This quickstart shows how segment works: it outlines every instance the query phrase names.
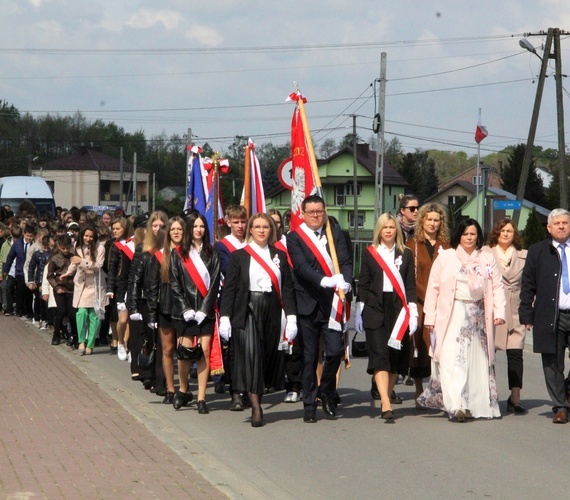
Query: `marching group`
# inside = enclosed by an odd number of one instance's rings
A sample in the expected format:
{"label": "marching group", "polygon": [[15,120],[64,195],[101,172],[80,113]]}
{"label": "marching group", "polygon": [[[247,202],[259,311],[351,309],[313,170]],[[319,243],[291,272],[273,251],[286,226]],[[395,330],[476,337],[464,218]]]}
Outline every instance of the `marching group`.
{"label": "marching group", "polygon": [[212,246],[206,217],[194,210],[171,218],[161,211],[132,218],[119,211],[98,214],[77,209],[63,210],[54,222],[24,203],[16,217],[2,206],[0,215],[3,314],[25,316],[44,330],[53,328],[52,345],[63,342],[81,355],[91,355],[97,345],[108,345],[121,361],[129,361],[131,376],[178,410],[194,401],[188,379],[197,378],[197,411],[208,415],[206,390],[213,377],[215,392],[231,394],[229,409],[237,412],[251,406],[251,427],[264,425],[261,401],[268,391],[285,389],[285,402],[303,401],[303,422],[316,423],[319,406],[325,419],[337,419],[340,364],[348,356],[347,337],[349,305],[355,295],[354,322],[356,332],[365,332],[373,397],[381,401],[381,419],[390,424],[397,418],[392,405],[401,401],[393,390],[399,376],[408,377],[415,390],[416,410],[444,410],[452,421],[500,417],[495,368],[495,350],[507,351],[509,395],[506,411],[527,414],[522,402],[524,333],[533,327],[534,351],[541,353],[547,390],[553,402],[554,423],[567,423],[570,403],[570,379],[564,378],[564,354],[570,340],[570,286],[567,267],[570,212],[554,209],[548,219],[549,238],[524,250],[516,224],[508,218],[496,222],[485,244],[481,227],[473,218],[459,221],[450,235],[446,210],[439,204],[420,205],[416,196],[401,196],[399,214],[383,213],[376,222],[371,245],[362,252],[358,288],[354,284],[351,240],[327,215],[323,198],[312,194],[301,203],[301,225],[285,235],[281,214],[275,210],[248,216],[244,206],[228,206],[224,223]]}

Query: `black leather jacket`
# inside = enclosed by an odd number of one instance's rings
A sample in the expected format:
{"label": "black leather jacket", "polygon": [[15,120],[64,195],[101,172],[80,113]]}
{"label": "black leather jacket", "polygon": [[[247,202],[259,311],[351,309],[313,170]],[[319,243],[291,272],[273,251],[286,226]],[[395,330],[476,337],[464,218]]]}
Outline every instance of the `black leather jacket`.
{"label": "black leather jacket", "polygon": [[173,319],[181,319],[184,312],[191,309],[197,312],[201,311],[209,317],[213,317],[214,313],[214,309],[218,295],[220,279],[220,261],[218,252],[213,248],[211,259],[207,259],[202,251],[200,255],[210,275],[210,285],[206,297],[202,297],[186,269],[179,254],[173,251],[171,255],[171,260],[170,275],[172,295],[172,315]]}
{"label": "black leather jacket", "polygon": [[141,312],[141,302],[148,300],[150,284],[150,279],[149,271],[153,256],[148,252],[137,251],[130,268],[127,301],[127,306],[130,314]]}
{"label": "black leather jacket", "polygon": [[161,276],[161,264],[154,255],[149,264],[147,294],[147,303],[149,314],[149,323],[157,323],[157,318],[159,313],[170,317],[172,310],[172,296],[170,283],[163,283]]}
{"label": "black leather jacket", "polygon": [[113,244],[110,249],[109,262],[109,270],[107,278],[107,293],[114,293],[114,298],[117,303],[124,302],[127,293],[128,285],[129,272],[131,261],[126,255]]}

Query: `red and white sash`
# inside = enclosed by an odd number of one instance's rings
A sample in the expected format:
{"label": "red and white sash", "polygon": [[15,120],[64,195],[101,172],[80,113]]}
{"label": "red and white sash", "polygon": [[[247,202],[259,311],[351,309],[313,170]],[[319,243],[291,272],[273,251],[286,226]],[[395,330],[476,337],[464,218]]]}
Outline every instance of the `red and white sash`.
{"label": "red and white sash", "polygon": [[129,259],[130,260],[132,260],[134,256],[135,247],[134,242],[132,237],[128,239],[120,241],[115,241],[114,244],[117,248],[123,252]]}
{"label": "red and white sash", "polygon": [[390,281],[395,291],[398,295],[404,307],[401,309],[388,341],[388,345],[394,349],[401,350],[401,343],[409,326],[410,313],[407,302],[404,283],[400,273],[393,262],[388,262],[384,260],[373,245],[369,245],[368,249],[373,258],[382,269]]}
{"label": "red and white sash", "polygon": [[208,292],[210,285],[210,274],[199,254],[194,248],[190,248],[189,256],[184,256],[180,255],[183,265],[196,287],[199,293],[205,298]]}
{"label": "red and white sash", "polygon": [[291,268],[293,267],[286,245],[284,240],[280,240],[275,243],[274,246],[276,248],[283,251],[286,254],[288,263]]}
{"label": "red and white sash", "polygon": [[234,236],[230,234],[219,241],[228,249],[229,253],[233,253],[235,250],[240,249],[244,247],[246,243],[245,242],[241,242]]}
{"label": "red and white sash", "polygon": [[[313,253],[317,259],[326,276],[329,277],[334,274],[334,268],[332,260],[329,254],[311,229],[308,228],[304,222],[296,230],[297,233]],[[339,331],[343,331],[343,324],[346,323],[346,311],[343,303],[339,296],[335,293],[334,295],[328,327],[333,330]]]}
{"label": "red and white sash", "polygon": [[157,250],[154,254],[154,255],[161,266],[162,266],[163,259],[164,253],[163,255],[163,250]]}

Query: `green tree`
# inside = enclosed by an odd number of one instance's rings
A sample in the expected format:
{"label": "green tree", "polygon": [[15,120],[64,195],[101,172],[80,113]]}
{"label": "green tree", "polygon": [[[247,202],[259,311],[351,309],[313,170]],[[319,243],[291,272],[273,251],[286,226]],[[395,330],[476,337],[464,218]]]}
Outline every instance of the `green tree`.
{"label": "green tree", "polygon": [[531,245],[537,242],[541,241],[546,237],[546,233],[544,228],[538,216],[534,207],[533,207],[528,217],[526,226],[524,232],[524,248],[528,249]]}
{"label": "green tree", "polygon": [[320,144],[318,150],[320,158],[324,159],[328,158],[338,151],[338,148],[334,139],[330,138],[327,138]]}
{"label": "green tree", "polygon": [[[502,179],[502,188],[511,193],[516,194],[518,190],[519,180],[521,176],[523,160],[526,148],[525,144],[518,144],[513,150],[510,156],[507,164],[503,170]],[[540,206],[547,204],[542,181],[535,168],[534,161],[532,160],[530,166],[524,194],[524,198]]]}
{"label": "green tree", "polygon": [[399,139],[395,135],[388,143],[385,148],[384,153],[384,159],[394,168],[399,171],[402,165],[403,158],[405,154],[401,143]]}

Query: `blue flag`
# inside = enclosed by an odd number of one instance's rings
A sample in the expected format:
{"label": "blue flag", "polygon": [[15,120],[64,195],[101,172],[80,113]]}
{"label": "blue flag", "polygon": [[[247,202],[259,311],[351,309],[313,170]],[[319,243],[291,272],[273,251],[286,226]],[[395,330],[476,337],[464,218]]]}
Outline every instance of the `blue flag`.
{"label": "blue flag", "polygon": [[202,172],[201,158],[199,154],[193,154],[188,166],[188,181],[186,199],[184,210],[193,208],[202,214],[204,214],[206,210],[206,201],[207,199],[204,184],[204,179]]}

